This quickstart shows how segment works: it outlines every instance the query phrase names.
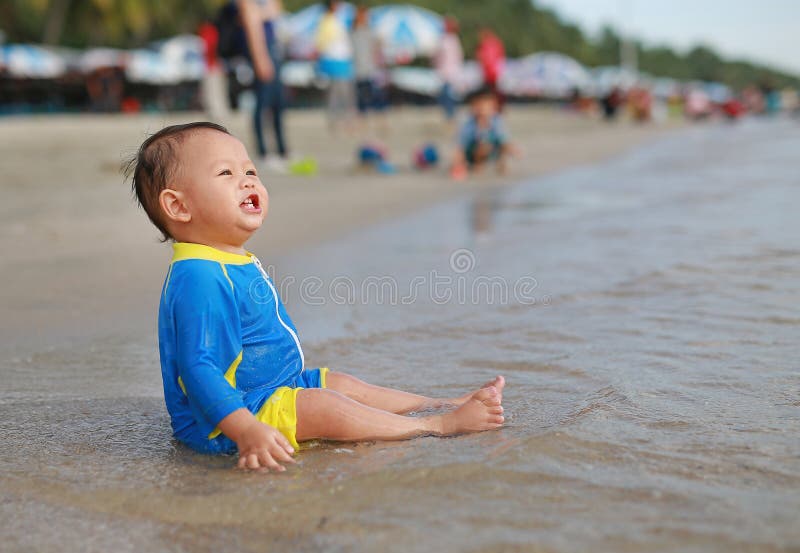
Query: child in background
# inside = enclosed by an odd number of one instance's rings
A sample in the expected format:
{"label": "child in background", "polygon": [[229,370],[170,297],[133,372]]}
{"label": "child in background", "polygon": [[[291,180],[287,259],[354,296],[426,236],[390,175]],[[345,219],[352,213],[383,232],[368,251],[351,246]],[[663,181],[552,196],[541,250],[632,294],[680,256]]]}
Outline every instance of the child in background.
{"label": "child in background", "polygon": [[486,86],[472,93],[468,98],[469,116],[463,125],[459,133],[458,141],[451,169],[451,176],[456,180],[463,180],[467,175],[469,169],[476,173],[482,172],[488,162],[494,161],[499,173],[504,174],[507,170],[507,160],[509,156],[516,155],[517,150],[509,141],[501,116],[498,111],[498,101],[496,95],[490,87]]}
{"label": "child in background", "polygon": [[443,108],[446,120],[450,123],[454,119],[458,100],[456,88],[463,68],[463,52],[458,35],[459,28],[458,21],[452,17],[446,17],[445,22],[445,30],[434,58],[434,62],[437,74],[442,82],[442,86],[439,97],[439,101]]}
{"label": "child in background", "polygon": [[354,60],[356,84],[356,94],[358,113],[364,123],[369,111],[381,112],[385,110],[386,104],[384,91],[381,84],[383,60],[381,40],[369,26],[369,13],[367,8],[361,4],[357,9],[352,37],[354,52]]}
{"label": "child in background", "polygon": [[[174,254],[162,288],[158,324],[159,344],[165,400],[176,439],[203,453],[239,453],[239,467],[284,471],[300,441],[319,439],[347,441],[407,439],[419,435],[450,435],[499,428],[503,423],[502,394],[505,382],[500,375],[477,390],[456,398],[438,399],[370,385],[350,375],[321,368],[307,369],[298,334],[261,262],[243,246],[261,226],[267,214],[268,195],[244,146],[219,124],[200,122],[167,127],[145,140],[127,166],[136,198],[165,239],[173,242]],[[445,413],[411,418],[404,413],[448,406],[455,408]]]}
{"label": "child in background", "polygon": [[337,0],[326,0],[324,4],[326,11],[320,22],[316,37],[316,43],[318,58],[318,69],[321,75],[329,79],[328,102],[328,108],[329,126],[332,131],[337,131],[341,126],[345,127],[349,126],[354,106],[354,81],[355,75],[353,61],[353,46],[348,31],[335,14],[341,2]]}

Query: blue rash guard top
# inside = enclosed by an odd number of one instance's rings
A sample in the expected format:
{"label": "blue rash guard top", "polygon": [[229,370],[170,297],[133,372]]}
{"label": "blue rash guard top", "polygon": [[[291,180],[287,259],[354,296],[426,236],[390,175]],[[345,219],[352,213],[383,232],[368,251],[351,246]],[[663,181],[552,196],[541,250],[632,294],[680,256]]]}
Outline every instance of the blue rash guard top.
{"label": "blue rash guard top", "polygon": [[195,450],[206,453],[231,453],[236,451],[235,443],[219,432],[218,423],[233,411],[244,407],[255,414],[279,386],[295,387],[304,370],[304,357],[295,328],[286,311],[271,280],[255,256],[228,253],[201,244],[175,243],[173,258],[162,289],[158,322],[159,346],[165,399],[175,437]]}

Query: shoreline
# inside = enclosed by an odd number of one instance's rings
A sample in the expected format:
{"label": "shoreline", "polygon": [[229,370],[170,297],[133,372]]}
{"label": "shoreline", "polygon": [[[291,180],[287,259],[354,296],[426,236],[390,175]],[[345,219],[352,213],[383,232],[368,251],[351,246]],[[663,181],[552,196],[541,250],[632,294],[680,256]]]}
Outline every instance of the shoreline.
{"label": "shoreline", "polygon": [[[172,249],[160,242],[145,215],[137,209],[118,169],[124,156],[133,152],[146,134],[165,125],[202,119],[201,113],[133,116],[72,115],[0,120],[0,145],[3,150],[6,175],[0,187],[6,200],[0,208],[0,232],[4,237],[0,252],[6,262],[2,267],[4,314],[0,319],[1,347],[14,349],[28,342],[35,344],[94,337],[104,332],[129,333],[154,332],[158,295]],[[270,193],[270,212],[262,230],[248,242],[248,248],[271,261],[435,204],[495,187],[506,187],[552,173],[609,159],[654,140],[682,125],[676,124],[642,126],[622,121],[610,124],[547,106],[511,106],[505,116],[513,141],[523,149],[523,159],[512,161],[508,175],[500,177],[491,172],[463,183],[451,182],[444,166],[423,172],[409,168],[413,148],[432,140],[445,160],[448,141],[439,109],[400,107],[389,113],[385,129],[376,128],[400,172],[389,176],[356,169],[354,152],[362,141],[352,136],[330,137],[321,111],[289,111],[286,123],[289,142],[300,155],[314,155],[321,171],[315,177],[267,176],[263,179]],[[248,116],[237,114],[225,125],[253,151]]]}

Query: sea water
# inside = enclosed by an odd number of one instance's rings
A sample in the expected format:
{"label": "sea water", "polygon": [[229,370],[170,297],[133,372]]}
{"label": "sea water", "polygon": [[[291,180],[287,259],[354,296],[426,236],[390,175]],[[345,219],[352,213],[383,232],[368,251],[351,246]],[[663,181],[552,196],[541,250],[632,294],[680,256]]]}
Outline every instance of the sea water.
{"label": "sea water", "polygon": [[800,126],[797,122],[753,120],[737,125],[711,125],[685,130],[617,159],[502,188],[493,187],[274,262],[271,269],[303,338],[309,366],[330,366],[372,382],[436,396],[459,395],[498,374],[506,375],[506,427],[499,431],[445,439],[429,437],[399,443],[309,444],[285,475],[233,471],[234,458],[198,456],[172,440],[160,388],[160,372],[152,333],[134,337],[109,332],[83,343],[19,351],[1,360],[4,378],[0,400],[0,543],[3,551],[292,551],[786,551],[800,547],[800,222]]}

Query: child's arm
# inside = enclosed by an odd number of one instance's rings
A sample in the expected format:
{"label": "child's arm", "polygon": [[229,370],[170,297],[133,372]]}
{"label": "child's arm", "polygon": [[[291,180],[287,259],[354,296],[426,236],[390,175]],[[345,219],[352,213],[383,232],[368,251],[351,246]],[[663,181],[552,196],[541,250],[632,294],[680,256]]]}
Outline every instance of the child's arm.
{"label": "child's arm", "polygon": [[259,421],[244,407],[229,414],[219,422],[218,427],[222,432],[237,444],[239,455],[238,467],[252,469],[265,468],[277,471],[285,471],[285,467],[280,463],[296,463],[292,457],[294,450],[285,437],[276,429]]}

